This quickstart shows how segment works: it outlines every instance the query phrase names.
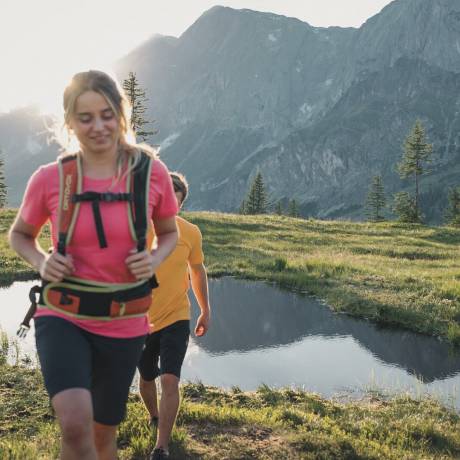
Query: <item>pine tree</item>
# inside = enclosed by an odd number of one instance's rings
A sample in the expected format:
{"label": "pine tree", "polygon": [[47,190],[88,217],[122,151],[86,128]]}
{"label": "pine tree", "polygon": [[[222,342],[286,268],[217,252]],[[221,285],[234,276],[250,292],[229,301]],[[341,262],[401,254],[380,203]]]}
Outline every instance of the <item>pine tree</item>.
{"label": "pine tree", "polygon": [[382,211],[386,205],[386,201],[382,179],[380,175],[373,176],[373,178],[367,198],[366,203],[366,213],[370,221],[377,222],[385,220]]}
{"label": "pine tree", "polygon": [[394,200],[392,209],[398,217],[398,221],[408,223],[421,222],[421,217],[418,210],[416,206],[415,199],[407,192],[400,192],[394,195]]}
{"label": "pine tree", "polygon": [[145,90],[140,86],[135,73],[130,72],[128,77],[123,82],[123,87],[131,107],[131,126],[135,134],[141,141],[145,142],[149,136],[156,134],[157,130],[149,131],[144,128],[147,125],[153,123],[145,119],[144,116],[146,109],[146,103],[148,100],[145,94]]}
{"label": "pine tree", "polygon": [[276,204],[275,211],[276,214],[279,215],[283,215],[283,212],[282,203],[280,199]]}
{"label": "pine tree", "polygon": [[245,200],[242,200],[241,204],[240,205],[239,211],[238,212],[243,215],[246,214],[246,204]]}
{"label": "pine tree", "polygon": [[245,214],[263,214],[267,212],[267,199],[262,175],[259,171],[255,177],[248,194],[245,200]]}
{"label": "pine tree", "polygon": [[451,225],[456,226],[460,226],[460,187],[458,186],[449,190],[448,197],[449,203],[447,208],[445,218],[446,216],[446,222]]}
{"label": "pine tree", "polygon": [[402,161],[397,166],[398,171],[401,178],[407,178],[413,176],[415,183],[415,194],[414,201],[416,214],[415,215],[419,222],[421,216],[419,200],[419,186],[420,176],[428,172],[424,167],[423,163],[431,161],[432,145],[426,142],[425,130],[420,120],[417,120],[414,126],[409,134],[406,138],[404,144],[404,151]]}
{"label": "pine tree", "polygon": [[1,156],[1,150],[0,153],[0,208],[4,208],[6,206],[7,200],[7,189],[5,177],[4,172],[4,162]]}
{"label": "pine tree", "polygon": [[292,217],[299,217],[299,211],[297,203],[295,199],[291,199],[289,202],[288,209],[288,215]]}

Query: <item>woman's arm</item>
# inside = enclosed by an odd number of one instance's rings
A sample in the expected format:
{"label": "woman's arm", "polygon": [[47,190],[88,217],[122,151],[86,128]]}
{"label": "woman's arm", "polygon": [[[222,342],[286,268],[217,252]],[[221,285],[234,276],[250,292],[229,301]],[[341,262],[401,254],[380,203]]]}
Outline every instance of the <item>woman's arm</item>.
{"label": "woman's arm", "polygon": [[28,224],[18,215],[9,232],[9,241],[11,246],[18,254],[38,271],[43,279],[55,282],[60,281],[66,276],[70,275],[74,270],[72,260],[70,256],[65,257],[57,253],[47,254],[39,244],[37,238],[40,228]]}
{"label": "woman's arm", "polygon": [[163,261],[173,250],[177,244],[178,236],[175,216],[164,219],[153,219],[155,234],[157,238],[157,247],[151,251],[145,250],[139,253],[133,248],[132,253],[126,260],[128,267],[131,272],[138,280],[151,278],[155,272],[157,268]]}

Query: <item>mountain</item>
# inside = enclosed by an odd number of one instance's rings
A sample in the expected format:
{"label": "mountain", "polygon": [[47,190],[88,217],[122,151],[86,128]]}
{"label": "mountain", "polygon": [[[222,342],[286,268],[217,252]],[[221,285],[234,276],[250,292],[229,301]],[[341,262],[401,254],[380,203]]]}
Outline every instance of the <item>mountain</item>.
{"label": "mountain", "polygon": [[453,0],[395,0],[359,28],[318,28],[292,18],[246,10],[215,7],[205,13],[179,38],[156,36],[119,62],[118,74],[121,78],[130,71],[136,72],[150,99],[150,116],[158,121],[162,157],[170,167],[185,172],[191,184],[190,209],[237,210],[257,171],[261,170],[272,200],[296,198],[304,216],[362,218],[364,201],[373,174],[382,174],[387,194],[411,188],[410,182],[400,180],[395,171],[396,164],[401,158],[403,141],[418,117],[426,125],[428,138],[434,145],[432,173],[422,180],[422,204],[429,221],[441,221],[448,187],[457,184],[459,148],[458,89],[460,74],[460,2]]}
{"label": "mountain", "polygon": [[58,147],[50,141],[50,127],[52,123],[51,118],[41,115],[36,108],[32,107],[17,109],[5,114],[0,114],[0,152],[5,160],[5,176],[8,189],[7,199],[9,206],[19,206],[28,180],[33,171],[41,165],[55,160],[58,154]]}
{"label": "mountain", "polygon": [[373,174],[382,174],[388,197],[396,191],[413,189],[410,181],[401,181],[394,169],[401,158],[403,141],[418,117],[423,122],[434,151],[431,172],[421,182],[423,211],[430,222],[441,222],[448,188],[458,184],[459,156],[460,2],[456,0],[395,0],[359,28],[314,27],[297,19],[267,13],[216,6],[206,12],[178,38],[156,35],[117,62],[117,75],[121,81],[131,71],[135,72],[149,99],[148,117],[155,120],[159,134],[150,140],[161,145],[161,156],[169,167],[186,173],[191,186],[188,209],[237,211],[257,171],[261,172],[272,201],[297,199],[303,216],[363,219],[363,206]]}

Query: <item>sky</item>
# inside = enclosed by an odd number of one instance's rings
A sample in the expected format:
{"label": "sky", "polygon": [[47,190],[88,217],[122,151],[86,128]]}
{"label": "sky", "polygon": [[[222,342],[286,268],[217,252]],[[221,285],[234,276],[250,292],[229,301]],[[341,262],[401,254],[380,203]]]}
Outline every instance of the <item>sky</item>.
{"label": "sky", "polygon": [[245,8],[296,17],[314,26],[326,26],[358,27],[370,17],[377,13],[392,0],[142,0],[117,1],[112,0],[0,0],[0,113],[19,106],[36,105],[42,112],[53,113],[59,110],[63,88],[74,73],[92,68],[111,72],[113,62],[123,56],[156,33],[178,37],[206,10],[217,4],[239,9]]}

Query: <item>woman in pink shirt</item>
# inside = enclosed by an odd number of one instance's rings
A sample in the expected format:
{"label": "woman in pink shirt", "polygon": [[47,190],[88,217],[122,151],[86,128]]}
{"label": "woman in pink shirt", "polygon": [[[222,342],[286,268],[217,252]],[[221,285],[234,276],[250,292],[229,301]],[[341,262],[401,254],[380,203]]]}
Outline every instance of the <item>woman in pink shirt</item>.
{"label": "woman in pink shirt", "polygon": [[[59,229],[60,178],[57,162],[40,167],[29,181],[19,213],[10,231],[10,243],[15,251],[38,270],[44,283],[57,283],[65,279],[76,279],[106,286],[135,285],[152,278],[156,269],[175,247],[177,239],[175,219],[177,205],[167,169],[148,146],[129,143],[127,137],[130,131],[126,100],[117,84],[106,74],[97,70],[76,74],[64,92],[65,125],[70,135],[76,137],[80,148],[76,157],[81,167],[82,184],[81,195],[122,196],[130,173],[146,154],[152,158],[146,207],[148,218],[152,220],[159,245],[152,251],[138,249],[131,233],[126,202],[114,200],[97,202],[97,214],[89,200],[81,202],[71,238],[64,251],[58,251]],[[46,387],[61,428],[61,459],[116,459],[116,430],[124,415],[129,389],[148,329],[148,321],[146,315],[100,319],[61,311],[44,302],[40,305],[34,318],[38,353]],[[54,251],[49,255],[38,244],[37,237],[42,227],[49,219],[51,226]]]}

